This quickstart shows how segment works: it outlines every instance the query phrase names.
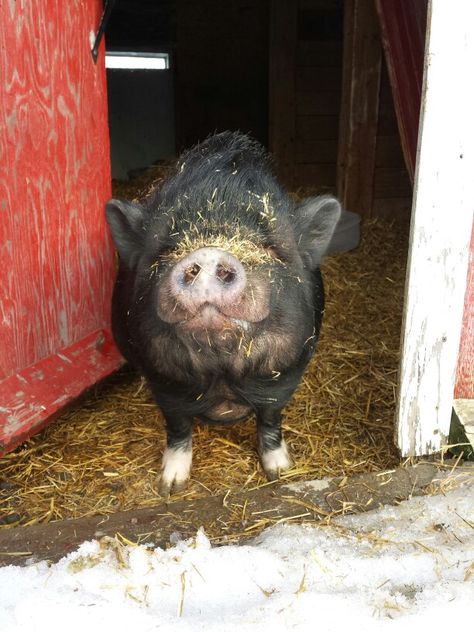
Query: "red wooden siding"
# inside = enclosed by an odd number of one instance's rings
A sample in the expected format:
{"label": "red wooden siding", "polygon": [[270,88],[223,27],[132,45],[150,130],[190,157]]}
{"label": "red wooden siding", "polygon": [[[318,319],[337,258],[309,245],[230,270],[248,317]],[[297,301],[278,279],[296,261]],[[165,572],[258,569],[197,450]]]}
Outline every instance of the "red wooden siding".
{"label": "red wooden siding", "polygon": [[38,428],[65,403],[115,368],[121,360],[112,344],[99,344],[91,351],[90,336],[108,339],[110,297],[114,274],[114,253],[104,220],[103,206],[110,193],[110,173],[106,89],[103,44],[98,63],[94,65],[90,51],[92,34],[96,31],[102,9],[101,0],[45,0],[31,3],[0,2],[0,65],[2,77],[0,84],[0,384],[0,452],[11,447]]}
{"label": "red wooden siding", "polygon": [[455,398],[474,399],[474,223],[473,226],[470,247],[470,257],[464,306],[462,337],[461,338],[457,371],[455,393]]}
{"label": "red wooden siding", "polygon": [[[423,66],[427,10],[427,0],[418,0],[411,2],[395,2],[391,0],[375,0],[380,20],[383,44],[388,68],[405,160],[412,180],[415,172],[419,117],[423,79]],[[460,398],[474,399],[474,226],[471,241],[471,254],[467,282],[464,308],[463,325],[456,378],[455,397]]]}
{"label": "red wooden siding", "polygon": [[390,79],[404,157],[412,182],[414,177],[418,134],[418,128],[423,78],[423,67],[427,5],[426,0],[417,0],[413,2],[399,2],[391,0],[376,0],[376,4],[381,27],[382,41]]}

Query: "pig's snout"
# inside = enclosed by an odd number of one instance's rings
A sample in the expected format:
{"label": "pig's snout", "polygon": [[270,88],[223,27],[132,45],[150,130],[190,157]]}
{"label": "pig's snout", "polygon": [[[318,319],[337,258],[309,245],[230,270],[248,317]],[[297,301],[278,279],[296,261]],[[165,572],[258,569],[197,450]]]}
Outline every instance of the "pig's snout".
{"label": "pig's snout", "polygon": [[170,277],[170,288],[171,292],[185,309],[192,313],[196,312],[205,304],[209,304],[225,312],[240,302],[247,283],[246,273],[242,265],[237,258],[225,251],[212,247],[204,247],[193,252],[175,264]]}
{"label": "pig's snout", "polygon": [[257,277],[248,275],[239,260],[227,251],[212,247],[203,247],[189,254],[175,263],[159,286],[157,310],[160,317],[166,322],[180,324],[185,330],[194,332],[215,330],[222,331],[236,328],[248,330],[249,323],[260,322],[269,315],[270,303],[270,285]]}

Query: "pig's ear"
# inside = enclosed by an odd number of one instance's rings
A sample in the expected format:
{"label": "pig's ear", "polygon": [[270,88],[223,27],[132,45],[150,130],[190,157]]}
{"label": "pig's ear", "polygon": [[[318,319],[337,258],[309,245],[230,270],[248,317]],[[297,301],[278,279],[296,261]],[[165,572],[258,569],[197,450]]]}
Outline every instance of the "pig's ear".
{"label": "pig's ear", "polygon": [[144,210],[139,204],[117,199],[112,199],[106,205],[106,216],[113,238],[121,259],[129,268],[134,267],[136,260],[139,255],[143,245],[143,218]]}
{"label": "pig's ear", "polygon": [[299,249],[305,259],[309,261],[311,268],[316,268],[327,250],[336,226],[341,214],[341,207],[338,201],[332,196],[319,196],[321,197],[310,198],[304,201],[297,207],[295,211],[297,229],[297,238]]}

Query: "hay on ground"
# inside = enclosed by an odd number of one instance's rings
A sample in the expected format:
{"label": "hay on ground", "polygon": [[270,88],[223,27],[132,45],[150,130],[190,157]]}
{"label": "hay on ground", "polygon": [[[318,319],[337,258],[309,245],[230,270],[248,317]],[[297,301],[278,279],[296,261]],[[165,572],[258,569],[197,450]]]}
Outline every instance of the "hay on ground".
{"label": "hay on ground", "polygon": [[[288,481],[353,474],[391,468],[399,462],[393,439],[397,376],[407,242],[407,227],[381,220],[370,220],[363,225],[361,246],[355,251],[327,258],[323,267],[327,296],[325,318],[317,351],[296,394],[284,412],[284,433],[295,464],[283,477]],[[92,390],[46,429],[3,458],[0,464],[0,525],[4,528],[151,506],[160,502],[156,484],[165,438],[163,421],[143,380],[126,368]],[[256,451],[256,435],[254,419],[228,428],[196,425],[193,438],[194,450],[192,477],[187,489],[173,498],[193,498],[243,488],[251,489],[266,484]],[[116,189],[114,194],[132,197],[129,189],[123,193]]]}

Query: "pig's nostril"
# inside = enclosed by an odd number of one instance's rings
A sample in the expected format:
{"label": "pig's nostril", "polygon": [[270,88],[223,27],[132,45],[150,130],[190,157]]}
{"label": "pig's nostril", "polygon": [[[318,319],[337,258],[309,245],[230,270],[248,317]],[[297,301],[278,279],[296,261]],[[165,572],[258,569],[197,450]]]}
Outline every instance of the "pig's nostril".
{"label": "pig's nostril", "polygon": [[184,270],[183,277],[184,283],[187,285],[192,284],[196,279],[201,271],[201,267],[196,263],[190,266],[189,266]]}
{"label": "pig's nostril", "polygon": [[221,264],[218,264],[216,270],[216,275],[223,283],[228,284],[233,283],[237,275],[236,271]]}

